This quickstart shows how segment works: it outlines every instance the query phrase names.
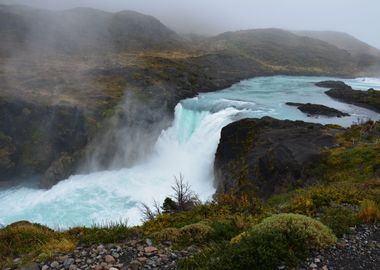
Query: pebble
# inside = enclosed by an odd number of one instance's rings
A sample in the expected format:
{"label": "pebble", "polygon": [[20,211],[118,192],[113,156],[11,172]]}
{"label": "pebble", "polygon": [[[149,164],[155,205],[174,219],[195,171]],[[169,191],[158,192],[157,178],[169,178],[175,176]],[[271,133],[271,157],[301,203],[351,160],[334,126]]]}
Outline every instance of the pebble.
{"label": "pebble", "polygon": [[156,247],[150,246],[144,248],[144,252],[147,253],[151,254],[152,253],[156,253],[158,251]]}
{"label": "pebble", "polygon": [[69,270],[77,270],[77,266],[73,264],[71,266],[70,264]]}
{"label": "pebble", "polygon": [[152,246],[153,245],[152,240],[148,239],[146,239],[146,243],[148,246]]}
{"label": "pebble", "polygon": [[116,262],[115,261],[114,257],[110,255],[106,255],[105,258],[105,262],[110,263]]}
{"label": "pebble", "polygon": [[58,268],[60,264],[56,261],[53,261],[50,265],[50,267],[54,268]]}

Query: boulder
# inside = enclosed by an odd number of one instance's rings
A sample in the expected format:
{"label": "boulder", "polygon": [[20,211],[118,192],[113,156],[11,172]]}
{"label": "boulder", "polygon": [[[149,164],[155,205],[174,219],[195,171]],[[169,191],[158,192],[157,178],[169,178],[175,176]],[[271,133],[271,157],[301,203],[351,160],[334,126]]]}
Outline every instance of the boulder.
{"label": "boulder", "polygon": [[286,191],[291,188],[311,184],[316,181],[310,173],[309,168],[322,157],[322,151],[335,145],[335,137],[332,131],[323,125],[308,123],[301,121],[278,120],[268,117],[260,119],[245,119],[231,124],[223,128],[219,145],[216,152],[214,168],[217,192],[239,192],[253,191],[259,197],[265,199],[274,194]]}

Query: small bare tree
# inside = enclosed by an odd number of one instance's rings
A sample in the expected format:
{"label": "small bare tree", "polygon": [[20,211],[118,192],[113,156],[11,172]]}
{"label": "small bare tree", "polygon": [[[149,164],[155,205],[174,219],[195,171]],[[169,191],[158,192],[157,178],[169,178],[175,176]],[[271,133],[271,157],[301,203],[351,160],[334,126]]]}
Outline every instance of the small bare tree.
{"label": "small bare tree", "polygon": [[179,177],[174,176],[175,182],[175,183],[171,188],[173,189],[174,193],[172,197],[175,201],[177,205],[177,211],[187,211],[192,209],[195,205],[199,203],[199,199],[197,195],[192,191],[191,190],[191,186],[187,183],[184,182],[184,178],[182,174],[180,174]]}
{"label": "small bare tree", "polygon": [[139,208],[143,216],[142,221],[148,221],[153,220],[159,215],[163,213],[171,213],[191,210],[196,205],[200,203],[198,196],[191,190],[191,186],[187,183],[184,182],[184,178],[182,174],[180,174],[179,177],[174,176],[175,182],[171,187],[174,193],[171,197],[167,197],[164,201],[162,207],[155,199],[153,205],[153,209],[146,204],[142,202]]}

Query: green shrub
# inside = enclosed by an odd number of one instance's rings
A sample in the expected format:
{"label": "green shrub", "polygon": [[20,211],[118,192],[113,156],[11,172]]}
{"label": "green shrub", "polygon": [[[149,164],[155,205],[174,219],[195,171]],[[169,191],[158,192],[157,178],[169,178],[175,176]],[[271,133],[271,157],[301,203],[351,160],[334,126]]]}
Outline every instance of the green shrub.
{"label": "green shrub", "polygon": [[233,269],[272,269],[280,263],[284,262],[288,265],[292,266],[296,264],[300,261],[306,259],[312,249],[325,248],[335,243],[336,238],[329,228],[328,228],[320,222],[305,216],[294,214],[278,214],[265,219],[251,230],[247,236],[243,236],[237,241],[233,241],[233,244],[224,244],[211,247],[198,254],[193,257],[180,262],[178,266],[179,269],[208,269],[212,270]]}
{"label": "green shrub", "polygon": [[362,184],[350,183],[346,183],[335,183],[328,185],[322,185],[314,186],[308,189],[304,190],[299,190],[297,194],[293,198],[287,208],[288,211],[300,214],[313,215],[317,212],[322,210],[323,208],[328,207],[333,204],[337,204],[346,203],[354,205],[358,204],[365,194],[365,190],[362,186]]}
{"label": "green shrub", "polygon": [[210,237],[213,241],[218,241],[229,240],[240,233],[241,231],[235,225],[232,221],[224,220],[220,220],[222,221],[215,221],[211,222],[210,227],[211,225],[212,231]]}
{"label": "green shrub", "polygon": [[212,228],[208,225],[202,222],[192,224],[185,226],[180,229],[180,238],[182,243],[191,243],[189,244],[196,243],[200,243],[210,237],[210,236],[212,232]]}
{"label": "green shrub", "polygon": [[166,228],[161,231],[153,233],[152,236],[155,240],[160,241],[167,241],[178,242],[180,239],[181,233],[180,235],[180,230],[177,228]]}
{"label": "green shrub", "polygon": [[294,233],[299,234],[300,239],[304,239],[307,243],[307,247],[311,249],[318,248],[324,248],[331,245],[335,243],[336,239],[335,235],[333,234],[331,230],[320,222],[309,217],[297,214],[277,214],[279,215],[274,215],[265,219],[259,224],[255,226],[252,232],[256,232],[262,234],[276,232],[286,235],[287,233],[294,234]]}
{"label": "green shrub", "polygon": [[24,256],[23,261],[27,262],[38,257],[46,259],[51,257],[58,252],[67,252],[73,250],[75,247],[75,240],[61,233],[56,232],[44,226],[37,224],[33,224],[25,221],[21,221],[10,225],[0,230],[0,268],[5,267],[6,261],[12,261],[14,257]]}
{"label": "green shrub", "polygon": [[339,206],[332,206],[334,207],[329,207],[324,210],[321,218],[321,222],[327,226],[339,237],[345,234],[350,232],[350,227],[354,227],[358,224],[357,213],[351,208]]}

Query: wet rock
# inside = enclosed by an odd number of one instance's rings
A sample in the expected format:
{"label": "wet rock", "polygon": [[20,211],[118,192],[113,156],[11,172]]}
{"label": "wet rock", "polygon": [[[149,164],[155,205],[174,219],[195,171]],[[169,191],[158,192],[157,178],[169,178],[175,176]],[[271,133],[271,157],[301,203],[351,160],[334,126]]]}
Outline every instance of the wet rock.
{"label": "wet rock", "polygon": [[323,82],[320,82],[315,85],[322,87],[331,88],[327,91],[325,93],[329,96],[340,101],[362,107],[379,112],[380,112],[380,92],[371,88],[367,90],[369,91],[354,90],[343,82],[337,81],[327,81]]}
{"label": "wet rock", "polygon": [[315,85],[319,87],[328,88],[333,89],[331,88],[344,89],[352,89],[351,86],[348,85],[341,81],[336,81],[331,80],[327,81],[323,81],[315,83]]}
{"label": "wet rock", "polygon": [[317,115],[332,117],[339,117],[351,116],[347,113],[345,113],[333,108],[328,107],[323,105],[317,104],[305,103],[307,104],[297,103],[287,102],[286,104],[290,106],[294,106],[298,108],[300,111],[305,113],[309,116],[319,116]]}

